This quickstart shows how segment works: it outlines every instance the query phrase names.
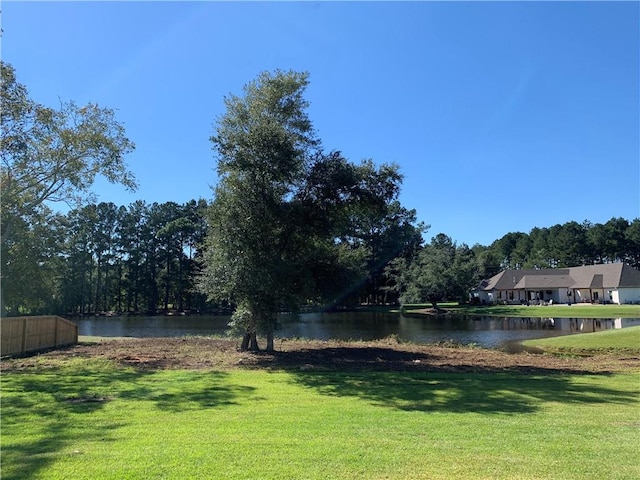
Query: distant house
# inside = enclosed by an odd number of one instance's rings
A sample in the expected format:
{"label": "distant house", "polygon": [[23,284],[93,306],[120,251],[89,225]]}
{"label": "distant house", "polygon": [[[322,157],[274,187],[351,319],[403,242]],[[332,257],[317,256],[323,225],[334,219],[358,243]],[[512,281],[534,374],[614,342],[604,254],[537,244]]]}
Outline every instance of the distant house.
{"label": "distant house", "polygon": [[606,264],[554,269],[526,270],[506,270],[487,280],[483,280],[472,295],[484,303],[505,303],[509,304],[540,303],[608,303],[621,304],[640,303],[640,271],[622,263]]}

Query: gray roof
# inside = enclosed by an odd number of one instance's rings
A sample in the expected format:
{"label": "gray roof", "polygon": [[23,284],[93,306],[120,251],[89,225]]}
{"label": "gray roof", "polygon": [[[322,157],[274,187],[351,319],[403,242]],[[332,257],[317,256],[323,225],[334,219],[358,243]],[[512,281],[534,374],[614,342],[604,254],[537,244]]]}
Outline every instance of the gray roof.
{"label": "gray roof", "polygon": [[622,268],[620,276],[620,282],[619,287],[640,287],[640,270],[631,267],[627,265]]}
{"label": "gray roof", "polygon": [[506,270],[482,282],[477,289],[486,291],[497,290],[547,289],[570,288],[607,288],[640,287],[640,271],[628,265],[621,263],[614,263],[610,264],[594,265],[557,269],[548,269]]}
{"label": "gray roof", "polygon": [[527,289],[556,288],[567,288],[573,284],[573,280],[569,274],[558,274],[556,275],[545,274],[541,275],[525,275],[520,282],[516,285],[515,289]]}
{"label": "gray roof", "polygon": [[640,287],[640,271],[628,265],[621,263],[610,263],[612,264],[591,265],[580,267],[574,267],[570,268],[571,276],[575,279],[575,283],[571,288],[609,288],[632,287]]}

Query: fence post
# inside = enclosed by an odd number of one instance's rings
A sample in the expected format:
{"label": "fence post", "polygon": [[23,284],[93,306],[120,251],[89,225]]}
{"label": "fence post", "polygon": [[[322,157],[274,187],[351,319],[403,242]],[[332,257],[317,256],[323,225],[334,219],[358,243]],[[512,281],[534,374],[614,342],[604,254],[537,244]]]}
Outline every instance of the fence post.
{"label": "fence post", "polygon": [[54,346],[57,347],[59,342],[59,319],[58,317],[54,317],[55,322],[54,333]]}
{"label": "fence post", "polygon": [[27,318],[23,318],[22,341],[21,348],[21,352],[23,355],[26,351],[26,347],[27,343],[26,341],[27,337],[28,319]]}

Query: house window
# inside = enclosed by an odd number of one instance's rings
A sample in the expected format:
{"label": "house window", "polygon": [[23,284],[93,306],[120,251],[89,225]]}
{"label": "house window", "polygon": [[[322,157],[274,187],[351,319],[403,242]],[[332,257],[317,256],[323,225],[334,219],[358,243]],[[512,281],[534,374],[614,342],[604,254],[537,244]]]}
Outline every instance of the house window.
{"label": "house window", "polygon": [[509,291],[509,300],[513,300],[514,298],[514,293],[513,291]]}
{"label": "house window", "polygon": [[599,293],[597,292],[593,292],[593,300],[596,301],[599,299]]}

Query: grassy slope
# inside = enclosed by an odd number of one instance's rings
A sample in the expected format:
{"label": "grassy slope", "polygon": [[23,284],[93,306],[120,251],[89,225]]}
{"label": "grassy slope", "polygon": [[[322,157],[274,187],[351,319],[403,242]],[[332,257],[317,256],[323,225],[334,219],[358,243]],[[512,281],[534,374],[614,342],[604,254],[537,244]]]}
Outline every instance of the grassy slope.
{"label": "grassy slope", "polygon": [[470,479],[479,478],[542,479],[640,479],[638,456],[638,374],[629,373],[610,375],[563,375],[471,374],[301,371],[297,372],[232,370],[228,372],[176,371],[141,372],[104,361],[70,359],[46,368],[2,375],[2,479],[149,479],[153,478],[300,479],[348,478],[353,479]]}
{"label": "grassy slope", "polygon": [[640,354],[640,326],[609,330],[599,332],[532,340],[527,340],[522,344],[538,347],[548,351],[569,352],[600,352],[604,351],[613,352],[621,352],[636,353]]}

